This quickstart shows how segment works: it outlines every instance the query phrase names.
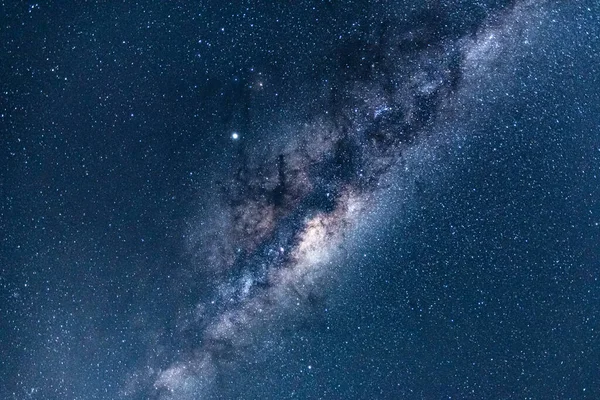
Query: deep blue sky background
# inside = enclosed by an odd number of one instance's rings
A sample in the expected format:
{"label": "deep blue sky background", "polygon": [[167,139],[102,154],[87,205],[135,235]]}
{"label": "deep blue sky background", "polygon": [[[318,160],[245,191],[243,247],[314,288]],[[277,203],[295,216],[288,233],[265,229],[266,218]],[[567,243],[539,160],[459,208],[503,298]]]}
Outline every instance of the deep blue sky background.
{"label": "deep blue sky background", "polygon": [[[177,291],[178,270],[190,262],[184,250],[186,223],[196,210],[198,191],[215,189],[204,185],[210,177],[223,173],[238,153],[229,136],[232,130],[246,130],[248,142],[258,141],[258,131],[319,109],[321,99],[310,90],[331,75],[325,55],[335,52],[338,37],[366,28],[388,10],[382,6],[354,3],[347,6],[305,3],[298,7],[259,5],[245,12],[244,7],[211,3],[204,7],[178,2],[133,5],[84,2],[78,5],[21,3],[0,5],[0,132],[1,136],[0,265],[0,397],[8,399],[114,399],[127,375],[145,358],[154,331],[168,331],[187,295]],[[485,98],[452,127],[467,138],[436,168],[443,178],[421,182],[410,209],[394,212],[394,189],[380,205],[392,219],[375,225],[355,253],[346,258],[347,279],[333,284],[315,317],[291,323],[277,346],[228,372],[219,383],[220,398],[429,399],[462,398],[600,398],[600,80],[600,9],[595,1],[548,4],[533,46],[520,50],[507,83],[493,77],[474,92]],[[451,22],[471,21],[475,27],[486,14],[465,1],[434,10],[452,14]],[[265,90],[246,93],[241,86],[264,79]],[[240,104],[252,104],[252,118],[237,113]],[[409,10],[407,2],[396,10]]]}

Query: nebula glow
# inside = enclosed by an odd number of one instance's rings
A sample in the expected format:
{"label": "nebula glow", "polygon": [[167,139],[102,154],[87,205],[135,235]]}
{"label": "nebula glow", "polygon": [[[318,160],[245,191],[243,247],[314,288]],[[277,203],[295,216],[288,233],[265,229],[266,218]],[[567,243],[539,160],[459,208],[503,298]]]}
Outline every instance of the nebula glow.
{"label": "nebula glow", "polygon": [[[194,341],[169,366],[152,370],[148,377],[150,392],[159,399],[195,399],[211,393],[221,370],[243,358],[246,351],[262,339],[258,332],[271,326],[284,315],[293,314],[311,299],[322,283],[335,274],[336,256],[347,235],[368,212],[378,205],[372,200],[389,171],[400,163],[407,149],[426,145],[426,139],[436,124],[451,120],[455,104],[477,84],[477,74],[496,62],[517,34],[535,19],[536,2],[518,4],[491,17],[475,32],[442,35],[432,26],[398,28],[390,25],[376,38],[364,34],[344,57],[347,73],[336,75],[329,108],[303,124],[288,143],[266,156],[249,152],[230,180],[224,184],[223,196],[211,199],[200,224],[191,224],[188,249],[198,268],[198,279],[210,278],[214,291],[210,300],[201,301],[181,325],[181,330],[194,333]],[[237,140],[240,136],[235,132],[230,138]]]}

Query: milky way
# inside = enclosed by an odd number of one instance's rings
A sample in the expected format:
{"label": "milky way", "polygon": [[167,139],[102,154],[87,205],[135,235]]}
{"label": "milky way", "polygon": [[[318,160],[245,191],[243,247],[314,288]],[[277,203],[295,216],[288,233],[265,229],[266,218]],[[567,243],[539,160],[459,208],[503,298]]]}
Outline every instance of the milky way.
{"label": "milky way", "polygon": [[390,399],[600,399],[600,91],[600,2],[596,0],[480,0],[118,1],[90,0],[65,2],[0,2],[0,395],[0,399],[77,400]]}
{"label": "milky way", "polygon": [[383,21],[375,30],[357,35],[338,47],[335,56],[336,64],[327,66],[330,80],[325,94],[326,106],[320,113],[294,126],[293,139],[267,150],[253,151],[240,147],[239,162],[229,180],[214,183],[215,190],[203,206],[204,212],[190,224],[187,246],[194,268],[186,277],[207,282],[196,304],[183,311],[176,328],[175,350],[160,366],[149,363],[132,374],[124,385],[123,395],[138,395],[142,393],[162,399],[194,399],[214,395],[221,371],[243,361],[246,353],[261,345],[261,332],[277,330],[289,318],[305,318],[321,296],[321,287],[336,278],[336,257],[347,235],[377,206],[376,197],[389,173],[401,163],[408,149],[431,145],[431,134],[440,123],[451,123],[462,111],[463,100],[479,90],[477,85],[488,69],[506,61],[503,57],[533,21],[539,2],[512,4],[490,15],[474,27],[449,30],[444,18],[432,12],[409,21]]}

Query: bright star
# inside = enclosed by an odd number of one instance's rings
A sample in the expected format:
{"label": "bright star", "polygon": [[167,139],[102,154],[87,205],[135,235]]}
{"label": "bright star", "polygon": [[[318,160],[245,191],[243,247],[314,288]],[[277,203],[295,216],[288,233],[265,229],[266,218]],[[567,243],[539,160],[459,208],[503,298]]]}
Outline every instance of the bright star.
{"label": "bright star", "polygon": [[239,134],[237,132],[233,132],[231,136],[232,139],[235,140],[239,139]]}

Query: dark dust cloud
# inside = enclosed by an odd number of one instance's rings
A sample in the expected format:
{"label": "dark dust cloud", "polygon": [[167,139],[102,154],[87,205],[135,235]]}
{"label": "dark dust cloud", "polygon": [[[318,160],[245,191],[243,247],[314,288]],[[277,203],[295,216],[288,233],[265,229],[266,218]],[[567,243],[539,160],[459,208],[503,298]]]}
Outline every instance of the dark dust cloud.
{"label": "dark dust cloud", "polygon": [[600,46],[597,3],[533,1],[468,2],[301,2],[297,4],[108,4],[89,2],[76,6],[34,4],[4,5],[3,40],[1,126],[6,135],[2,228],[8,233],[2,248],[3,326],[2,397],[13,399],[87,399],[416,398],[593,398],[600,393],[597,340],[599,295],[598,277],[599,167],[597,64]]}

